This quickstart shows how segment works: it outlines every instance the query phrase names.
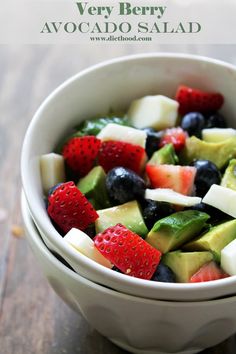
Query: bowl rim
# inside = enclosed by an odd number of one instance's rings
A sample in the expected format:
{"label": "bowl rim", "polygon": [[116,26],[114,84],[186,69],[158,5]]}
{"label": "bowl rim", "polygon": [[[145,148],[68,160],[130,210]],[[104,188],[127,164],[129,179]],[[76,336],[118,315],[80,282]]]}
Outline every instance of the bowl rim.
{"label": "bowl rim", "polygon": [[148,289],[158,291],[173,291],[185,294],[189,292],[211,290],[236,284],[236,276],[232,276],[219,280],[200,283],[159,283],[128,276],[111,270],[101,265],[72,249],[63,239],[53,226],[50,233],[44,225],[44,216],[37,212],[37,207],[36,198],[32,198],[30,191],[30,179],[27,172],[28,160],[30,145],[31,141],[30,137],[35,128],[40,120],[41,116],[48,104],[57,97],[57,95],[74,82],[85,76],[98,70],[128,61],[141,61],[144,59],[165,59],[184,60],[201,63],[206,63],[217,66],[223,67],[236,73],[236,67],[232,64],[216,59],[200,55],[180,53],[151,52],[124,56],[104,61],[81,71],[66,80],[49,94],[36,111],[29,125],[24,138],[21,154],[21,176],[23,187],[32,217],[45,236],[62,254],[66,254],[73,262],[78,264],[82,262],[84,266],[89,271],[100,276],[107,279],[108,282],[113,281],[121,282],[125,286],[138,286],[146,290],[148,296]]}
{"label": "bowl rim", "polygon": [[171,301],[155,299],[151,299],[128,294],[115,290],[94,282],[80,275],[69,268],[65,265],[52,254],[43,241],[37,229],[30,212],[24,192],[22,190],[21,197],[21,210],[23,219],[24,227],[26,231],[26,237],[29,244],[32,242],[39,252],[55,267],[61,272],[65,273],[67,277],[71,278],[75,281],[78,281],[94,289],[97,289],[101,291],[116,297],[135,301],[139,301],[151,304],[157,304],[166,305],[172,307],[186,307],[199,306],[199,302],[203,306],[216,305],[222,302],[232,302],[236,301],[236,295],[222,298],[209,300],[199,301]]}

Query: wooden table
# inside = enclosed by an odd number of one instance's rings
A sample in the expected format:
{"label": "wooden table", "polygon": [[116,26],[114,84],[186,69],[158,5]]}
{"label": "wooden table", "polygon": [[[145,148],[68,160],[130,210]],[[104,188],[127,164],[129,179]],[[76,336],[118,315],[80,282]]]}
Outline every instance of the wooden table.
{"label": "wooden table", "polygon": [[[124,45],[94,46],[79,45],[75,46],[0,46],[0,169],[0,185],[1,189],[0,200],[0,354],[77,354],[121,354],[125,352],[112,344],[90,327],[82,317],[74,313],[57,297],[44,278],[28,246],[21,229],[22,225],[20,210],[20,192],[21,188],[20,171],[20,152],[24,134],[34,112],[45,97],[57,86],[67,78],[85,67],[109,58],[132,53],[156,50],[156,46],[150,44],[142,48],[129,44]],[[231,354],[235,353],[235,338],[231,338],[215,348],[203,352],[205,353],[220,353]],[[184,48],[174,47],[170,48],[163,46],[162,50],[182,51]],[[183,50],[195,51],[193,47],[189,46]],[[227,54],[227,49],[217,55]]]}

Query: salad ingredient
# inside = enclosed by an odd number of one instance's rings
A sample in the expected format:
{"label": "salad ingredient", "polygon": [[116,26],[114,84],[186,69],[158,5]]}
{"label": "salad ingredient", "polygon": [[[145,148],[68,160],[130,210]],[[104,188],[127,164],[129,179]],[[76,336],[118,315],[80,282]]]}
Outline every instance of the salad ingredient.
{"label": "salad ingredient", "polygon": [[161,148],[153,154],[151,158],[146,164],[153,165],[169,164],[176,165],[174,164],[178,163],[178,158],[176,154],[174,149],[173,144],[167,144]]}
{"label": "salad ingredient", "polygon": [[94,136],[98,135],[101,130],[110,123],[118,124],[120,125],[129,126],[129,123],[127,118],[123,117],[118,117],[111,115],[112,116],[100,117],[91,119],[87,119],[80,124],[77,128],[78,132],[79,130],[80,135],[94,135]]}
{"label": "salad ingredient", "polygon": [[97,211],[99,217],[95,222],[96,233],[102,232],[109,227],[114,226],[122,220],[123,225],[132,231],[143,237],[147,236],[148,230],[144,222],[143,217],[140,210],[139,204],[135,201],[131,201],[117,206]]}
{"label": "salad ingredient", "polygon": [[137,174],[131,170],[123,167],[116,167],[108,172],[106,179],[106,185],[109,197],[113,204],[120,204],[137,199],[143,198],[145,191],[146,185],[143,179]]}
{"label": "salad ingredient", "polygon": [[113,168],[118,166],[122,166],[130,169],[139,174],[140,174],[144,167],[146,160],[146,154],[145,149],[137,145],[134,145],[126,142],[116,141],[106,141],[101,144],[101,148],[98,157],[98,161],[100,165],[104,168],[105,172],[107,172]]}
{"label": "salad ingredient", "polygon": [[218,222],[226,221],[231,218],[229,215],[224,213],[220,210],[204,203],[202,202],[200,203],[190,207],[192,210],[196,210],[200,211],[205,212],[210,216],[209,222],[213,225],[220,223]]}
{"label": "salad ingredient", "polygon": [[162,202],[147,199],[143,201],[142,202],[142,213],[144,220],[144,221],[148,228],[150,230],[157,221],[175,212],[175,210],[170,203]]}
{"label": "salad ingredient", "polygon": [[203,199],[203,202],[210,205],[235,218],[236,218],[236,191],[233,191],[232,189],[221,186],[214,184],[213,184]]}
{"label": "salad ingredient", "polygon": [[64,182],[65,182],[65,173],[64,160],[62,156],[58,154],[52,153],[47,153],[49,154],[45,154],[40,157],[40,169],[42,185],[43,190],[46,195],[51,187],[59,183]]}
{"label": "salad ingredient", "polygon": [[106,187],[106,175],[102,167],[100,166],[95,166],[86,176],[80,179],[77,185],[78,189],[85,195],[94,207],[96,209],[101,209],[106,208],[111,206],[110,204],[108,195]]}
{"label": "salad ingredient", "polygon": [[221,254],[221,250],[229,243],[236,238],[236,220],[232,220],[225,222],[213,227],[207,232],[188,243],[184,245],[184,249],[190,251],[203,251],[203,250],[212,252],[216,261],[220,261]]}
{"label": "salad ingredient", "polygon": [[231,275],[236,275],[236,239],[232,241],[229,244],[221,250],[221,268],[225,270],[224,271]]}
{"label": "salad ingredient", "polygon": [[150,159],[154,152],[158,150],[161,138],[163,134],[163,131],[155,131],[155,129],[151,128],[145,128],[143,129],[147,135],[146,144],[145,149],[149,159]]}
{"label": "salad ingredient", "polygon": [[141,148],[145,148],[147,136],[146,132],[143,130],[133,128],[112,123],[110,123],[104,127],[97,136],[102,142],[111,140],[114,141],[119,141],[128,142],[133,145],[137,145],[143,147]]}
{"label": "salad ingredient", "polygon": [[103,232],[96,235],[94,239],[95,247],[112,263],[125,274],[139,278],[146,279],[151,279],[160,261],[161,256],[161,252],[157,250],[144,241],[140,236],[131,231],[121,224],[117,224],[116,226],[110,227]]}
{"label": "salad ingredient", "polygon": [[236,136],[236,129],[230,128],[206,128],[202,130],[202,139],[207,142],[215,143],[224,141],[225,140]]}
{"label": "salad ingredient", "polygon": [[175,275],[171,269],[167,266],[160,262],[154,274],[151,279],[151,280],[159,282],[167,282],[174,283],[176,282]]}
{"label": "salad ingredient", "polygon": [[176,192],[185,195],[190,195],[193,190],[194,181],[195,177],[197,171],[195,167],[174,165],[154,165],[146,164],[146,172],[150,182],[152,188],[160,188],[171,189]]}
{"label": "salad ingredient", "polygon": [[189,136],[195,135],[196,137],[201,138],[203,127],[204,129],[205,123],[205,119],[203,115],[199,112],[189,112],[191,113],[187,113],[182,119],[181,124],[182,129],[187,132]]}
{"label": "salad ingredient", "polygon": [[186,131],[185,133],[181,127],[173,127],[175,128],[167,129],[165,130],[164,134],[161,139],[160,143],[160,147],[161,147],[167,144],[173,144],[174,147],[176,152],[178,152],[184,148],[187,136]]}
{"label": "salad ingredient", "polygon": [[195,274],[194,273],[190,279],[190,283],[203,282],[209,281],[216,280],[228,277],[229,275],[222,270],[214,261],[209,261],[211,262],[204,264]]}
{"label": "salad ingredient", "polygon": [[216,113],[212,113],[207,116],[206,117],[206,128],[227,128],[227,124],[225,119],[222,114],[218,113],[220,112],[214,112]]}
{"label": "salad ingredient", "polygon": [[74,228],[73,228],[64,236],[64,240],[74,248],[86,256],[100,264],[108,268],[112,268],[113,266],[110,261],[105,258],[97,249],[94,245],[94,243],[92,239],[86,234],[82,231],[78,229]]}
{"label": "salad ingredient", "polygon": [[225,172],[221,181],[221,186],[226,187],[232,189],[236,191],[236,159],[231,159],[233,160],[230,160],[229,164]]}
{"label": "salad ingredient", "polygon": [[180,162],[184,164],[189,164],[193,161],[197,159],[202,160],[209,160],[212,162],[220,169],[224,167],[230,159],[236,156],[236,137],[231,138],[221,142],[215,143],[210,143],[199,139],[193,136],[186,140],[186,144],[184,148],[180,153],[179,158],[180,156]]}
{"label": "salad ingredient", "polygon": [[72,228],[77,228],[81,230],[84,230],[98,218],[98,215],[96,211],[83,194],[79,190],[72,181],[63,183],[55,189],[53,193],[48,197],[48,204],[47,211],[50,217],[61,230],[66,234]]}
{"label": "salad ingredient", "polygon": [[128,118],[133,126],[140,129],[147,127],[151,127],[157,130],[160,130],[172,127],[176,125],[179,104],[174,100],[162,95],[157,95],[153,96],[146,96],[136,100],[132,101],[129,109],[127,114]]}
{"label": "salad ingredient", "polygon": [[171,189],[159,188],[155,188],[157,189],[146,189],[145,194],[145,198],[153,200],[162,202],[166,202],[177,205],[184,206],[192,206],[201,203],[202,198],[196,197],[186,196],[182,194],[176,192]]}
{"label": "salad ingredient", "polygon": [[219,170],[214,163],[208,160],[194,160],[193,165],[197,171],[195,178],[196,195],[200,197],[204,197],[204,196],[210,188],[212,184],[220,184],[221,182],[221,174]]}
{"label": "salad ingredient", "polygon": [[193,210],[187,210],[174,213],[156,222],[151,230],[146,237],[146,241],[154,247],[158,249],[163,253],[165,253],[171,250],[175,249],[191,239],[198,234],[203,229],[206,224],[206,222],[209,218],[208,214]]}
{"label": "salad ingredient", "polygon": [[76,137],[69,140],[64,146],[62,150],[62,154],[68,167],[77,175],[81,177],[85,176],[92,168],[94,165],[95,160],[98,154],[99,149],[101,144],[100,140],[93,136],[85,136],[81,137]]}
{"label": "salad ingredient", "polygon": [[179,250],[173,251],[168,253],[163,256],[162,260],[164,264],[171,268],[176,276],[176,281],[182,283],[188,283],[193,275],[205,264],[213,260],[213,256],[210,252],[204,251],[206,252],[183,252]]}
{"label": "salad ingredient", "polygon": [[204,113],[218,111],[222,106],[224,102],[224,98],[223,95],[217,92],[208,92],[190,87],[184,85],[180,85],[177,90],[175,98],[179,105],[179,113],[183,115],[190,112],[199,112]]}

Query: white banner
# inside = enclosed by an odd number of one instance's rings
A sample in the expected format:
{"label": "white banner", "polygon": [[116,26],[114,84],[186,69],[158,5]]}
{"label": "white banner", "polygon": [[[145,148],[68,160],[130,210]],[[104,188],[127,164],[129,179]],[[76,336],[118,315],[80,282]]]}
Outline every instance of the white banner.
{"label": "white banner", "polygon": [[54,44],[97,43],[126,43],[135,42],[146,43],[155,42],[161,44],[231,44],[236,43],[236,0],[141,0],[117,1],[111,0],[107,1],[97,0],[78,1],[64,0],[30,0],[26,1],[16,0],[0,0],[0,44]]}

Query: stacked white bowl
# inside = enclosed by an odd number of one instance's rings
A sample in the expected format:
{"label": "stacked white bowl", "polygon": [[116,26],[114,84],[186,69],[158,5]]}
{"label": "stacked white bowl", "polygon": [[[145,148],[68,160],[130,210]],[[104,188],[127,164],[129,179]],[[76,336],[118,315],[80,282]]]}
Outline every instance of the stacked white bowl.
{"label": "stacked white bowl", "polygon": [[[187,55],[167,54],[143,54],[113,60],[100,64],[82,72],[65,82],[47,98],[36,113],[27,131],[23,145],[21,166],[23,186],[25,197],[22,202],[22,210],[30,243],[43,269],[51,284],[61,297],[76,310],[80,309],[91,325],[115,343],[134,353],[146,354],[163,353],[194,353],[220,342],[236,332],[236,276],[216,281],[192,284],[178,284],[151,282],[123,275],[101,266],[75,250],[66,243],[53,226],[47,214],[45,207],[40,176],[39,159],[42,154],[52,152],[57,143],[64,137],[71,128],[83,120],[111,111],[125,111],[133,99],[150,94],[161,94],[173,97],[178,84],[184,84],[211,91],[218,90],[226,97],[223,112],[227,118],[229,126],[236,127],[236,102],[235,98],[236,78],[236,68],[229,64],[206,58]],[[57,260],[47,248],[45,244],[65,259],[78,274],[72,271]]]}

